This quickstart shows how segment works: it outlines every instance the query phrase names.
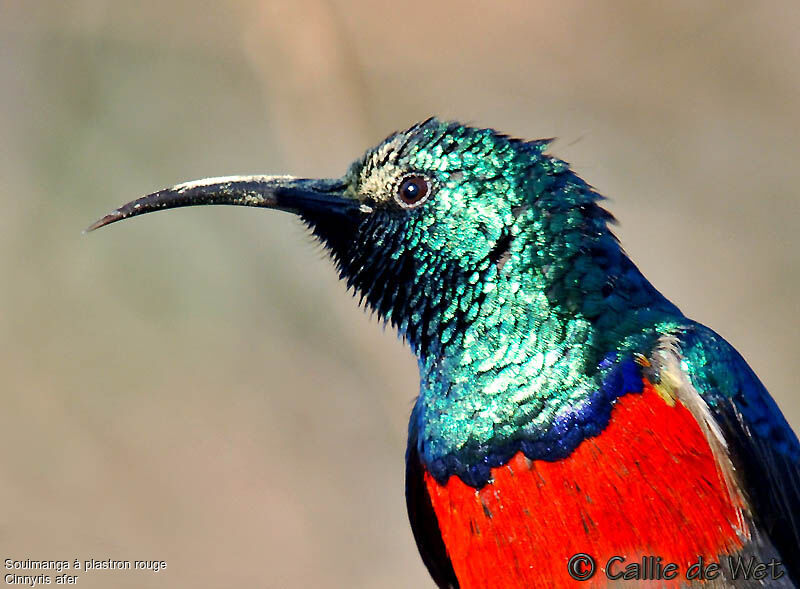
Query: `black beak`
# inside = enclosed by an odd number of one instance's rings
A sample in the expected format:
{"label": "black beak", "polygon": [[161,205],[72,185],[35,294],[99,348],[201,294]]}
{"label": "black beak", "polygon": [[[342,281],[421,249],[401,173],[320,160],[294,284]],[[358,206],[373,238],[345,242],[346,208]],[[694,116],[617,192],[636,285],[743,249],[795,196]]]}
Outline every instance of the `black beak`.
{"label": "black beak", "polygon": [[230,205],[260,207],[281,210],[303,215],[328,215],[337,214],[352,215],[359,211],[369,212],[368,208],[356,199],[345,195],[346,184],[341,180],[320,180],[302,179],[285,176],[233,176],[198,180],[177,185],[140,198],[126,204],[97,221],[85,230],[89,232],[112,223],[145,213],[179,207],[201,205]]}

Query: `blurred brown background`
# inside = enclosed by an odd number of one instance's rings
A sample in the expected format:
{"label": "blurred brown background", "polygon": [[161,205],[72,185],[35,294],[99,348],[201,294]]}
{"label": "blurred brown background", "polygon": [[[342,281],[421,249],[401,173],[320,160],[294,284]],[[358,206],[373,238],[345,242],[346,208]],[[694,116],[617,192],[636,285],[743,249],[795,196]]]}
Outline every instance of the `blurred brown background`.
{"label": "blurred brown background", "polygon": [[357,307],[301,224],[287,215],[235,208],[186,209],[137,219],[84,237],[80,230],[127,199],[179,181],[212,175],[280,172],[318,176],[339,175],[367,146],[429,114],[468,121],[527,137],[559,136],[553,150],[612,200],[623,244],[651,279],[687,313],[726,335],[752,364],[794,424],[800,426],[797,380],[800,260],[800,5],[796,2],[469,2],[241,1],[223,2],[88,0],[2,0],[0,12],[0,558],[164,559],[166,572],[80,574],[80,587],[430,587],[406,521],[402,484],[406,421],[417,389],[416,366],[408,351]]}

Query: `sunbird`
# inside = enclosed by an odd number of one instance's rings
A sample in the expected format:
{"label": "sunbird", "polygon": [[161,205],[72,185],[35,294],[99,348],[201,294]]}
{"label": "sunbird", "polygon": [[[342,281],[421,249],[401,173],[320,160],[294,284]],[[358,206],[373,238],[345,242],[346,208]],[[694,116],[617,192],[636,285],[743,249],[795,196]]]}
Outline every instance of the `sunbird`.
{"label": "sunbird", "polygon": [[623,250],[611,229],[615,219],[602,205],[603,198],[561,160],[547,153],[550,140],[524,141],[487,129],[432,118],[392,135],[365,154],[339,179],[308,179],[269,175],[219,177],[183,183],[128,203],[91,225],[91,230],[144,213],[183,206],[221,204],[276,209],[296,214],[325,246],[345,283],[407,342],[419,362],[420,389],[410,417],[406,463],[406,503],[418,550],[435,583],[441,588],[560,587],[600,587],[631,579],[658,579],[658,586],[800,586],[800,443],[775,402],[741,355],[716,332],[690,319],[653,287]]}

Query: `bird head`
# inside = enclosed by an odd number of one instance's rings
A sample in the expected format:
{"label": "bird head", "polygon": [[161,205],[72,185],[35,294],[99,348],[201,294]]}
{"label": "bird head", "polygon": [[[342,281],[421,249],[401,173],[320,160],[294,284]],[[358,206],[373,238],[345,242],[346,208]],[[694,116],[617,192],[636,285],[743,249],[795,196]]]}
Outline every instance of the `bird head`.
{"label": "bird head", "polygon": [[549,141],[520,141],[495,132],[431,119],[391,136],[363,156],[339,179],[312,180],[281,176],[235,176],[187,182],[128,203],[91,225],[90,230],[143,213],[183,206],[215,204],[239,205],[283,210],[299,215],[330,252],[343,279],[384,319],[394,324],[417,352],[442,343],[443,332],[453,331],[474,319],[489,292],[501,284],[509,293],[527,285],[535,297],[555,288],[568,267],[562,262],[584,245],[587,236],[602,234],[608,215],[596,203],[598,196],[572,173],[566,164],[543,153]]}

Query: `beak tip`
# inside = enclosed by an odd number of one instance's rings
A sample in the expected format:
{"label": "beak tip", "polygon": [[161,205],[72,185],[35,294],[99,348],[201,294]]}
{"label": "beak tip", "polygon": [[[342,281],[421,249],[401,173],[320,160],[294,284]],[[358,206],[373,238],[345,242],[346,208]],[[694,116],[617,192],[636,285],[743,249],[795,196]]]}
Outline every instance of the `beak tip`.
{"label": "beak tip", "polygon": [[120,220],[122,217],[118,211],[114,211],[98,220],[83,230],[82,234],[87,234],[107,225],[116,221]]}

